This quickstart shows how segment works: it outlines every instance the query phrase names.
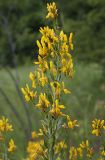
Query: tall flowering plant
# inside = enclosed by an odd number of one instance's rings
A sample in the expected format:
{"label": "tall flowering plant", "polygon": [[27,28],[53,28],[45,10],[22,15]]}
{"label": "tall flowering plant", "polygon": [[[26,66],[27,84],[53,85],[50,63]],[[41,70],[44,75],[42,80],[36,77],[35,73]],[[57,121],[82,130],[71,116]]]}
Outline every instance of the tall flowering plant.
{"label": "tall flowering plant", "polygon": [[[67,144],[66,146],[64,139],[58,143],[60,135],[59,134],[59,130],[62,128],[68,129],[69,128],[73,128],[78,125],[77,124],[77,120],[72,121],[70,116],[65,114],[63,111],[66,107],[62,102],[62,98],[64,94],[71,94],[70,90],[66,88],[66,85],[64,81],[64,77],[71,79],[73,76],[74,71],[73,66],[73,62],[71,52],[73,49],[73,44],[72,40],[73,34],[71,32],[69,38],[63,31],[58,29],[59,28],[57,24],[58,11],[56,7],[56,5],[53,1],[53,3],[47,4],[47,7],[48,13],[46,17],[47,19],[51,19],[54,23],[53,29],[48,26],[43,27],[40,28],[41,38],[40,40],[37,40],[37,44],[39,52],[38,53],[38,61],[34,63],[36,64],[34,73],[30,72],[29,77],[32,82],[32,84],[31,89],[27,83],[26,87],[21,89],[25,97],[26,101],[31,101],[34,103],[34,107],[35,107],[40,110],[41,113],[43,114],[42,127],[43,128],[39,129],[39,133],[34,132],[32,133],[32,137],[36,138],[36,143],[32,142],[29,143],[28,148],[29,158],[33,160],[39,157],[40,159],[53,160],[58,159],[56,158],[60,156],[60,150],[63,154],[62,150],[67,148]],[[67,122],[63,124],[62,118],[63,119]],[[41,140],[38,139],[39,135],[41,138]],[[34,146],[36,151],[33,150]]]}
{"label": "tall flowering plant", "polygon": [[[64,79],[72,79],[74,72],[73,61],[71,53],[74,47],[72,37],[73,39],[73,33],[70,33],[69,37],[61,30],[59,28],[57,20],[58,16],[58,11],[55,2],[48,4],[47,3],[47,7],[48,13],[45,19],[49,19],[53,21],[53,27],[51,28],[48,26],[43,27],[40,28],[41,38],[40,40],[37,40],[38,52],[38,61],[34,61],[35,67],[34,72],[30,72],[29,77],[31,81],[31,87],[27,84],[22,90],[23,93],[27,102],[33,102],[34,107],[36,107],[42,114],[41,127],[38,132],[34,131],[32,133],[32,140],[28,144],[27,150],[28,154],[28,160],[62,160],[66,159],[73,160],[77,160],[92,159],[94,151],[94,147],[91,147],[89,141],[87,140],[81,142],[78,147],[71,146],[68,155],[67,149],[68,147],[64,138],[63,140],[61,134],[62,129],[66,130],[71,129],[78,126],[77,120],[72,120],[70,115],[65,114],[65,110],[66,106],[63,102],[63,97],[65,94],[69,97],[71,92],[66,86]],[[92,121],[92,134],[97,136],[101,135],[101,132],[104,133],[105,127],[104,120],[96,119]],[[100,153],[100,158],[97,160],[103,160],[105,157],[105,149],[103,144]]]}

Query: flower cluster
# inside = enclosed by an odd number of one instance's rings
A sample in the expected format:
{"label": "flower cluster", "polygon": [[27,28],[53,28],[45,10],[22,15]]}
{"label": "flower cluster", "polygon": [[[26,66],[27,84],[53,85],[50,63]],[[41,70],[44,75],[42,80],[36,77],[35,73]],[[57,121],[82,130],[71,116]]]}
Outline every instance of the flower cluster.
{"label": "flower cluster", "polygon": [[105,124],[104,120],[96,119],[92,121],[92,134],[97,136],[101,135],[103,130],[105,130]]}
{"label": "flower cluster", "polygon": [[0,157],[2,160],[6,159],[7,156],[8,158],[8,154],[14,152],[16,148],[16,146],[13,139],[8,140],[7,134],[8,136],[9,132],[12,132],[13,130],[13,128],[11,124],[10,124],[8,119],[4,117],[3,116],[0,120],[0,156],[2,157]]}
{"label": "flower cluster", "polygon": [[54,1],[53,3],[47,4],[48,13],[46,17],[47,18],[55,19],[58,15],[56,5]]}
{"label": "flower cluster", "polygon": [[29,157],[27,157],[31,160],[35,160],[39,158],[42,158],[43,160],[44,156],[44,152],[42,147],[43,145],[43,141],[31,142],[31,140],[28,144],[27,150]]}
{"label": "flower cluster", "polygon": [[90,147],[89,142],[87,139],[86,141],[82,141],[82,143],[78,146],[80,147],[75,148],[73,145],[70,149],[70,155],[69,159],[72,160],[78,160],[80,158],[85,159],[87,157],[91,159],[93,154],[93,148]]}

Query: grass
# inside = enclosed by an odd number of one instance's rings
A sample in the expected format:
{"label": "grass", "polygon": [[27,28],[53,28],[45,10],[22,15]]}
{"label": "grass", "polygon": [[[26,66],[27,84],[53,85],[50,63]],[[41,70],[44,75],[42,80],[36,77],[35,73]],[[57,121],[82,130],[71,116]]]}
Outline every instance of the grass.
{"label": "grass", "polygon": [[[102,70],[102,69],[99,65],[95,64],[76,64],[75,67],[75,72],[74,77],[71,81],[71,79],[66,80],[66,84],[70,89],[73,93],[69,96],[64,96],[63,100],[66,104],[68,114],[72,115],[73,118],[78,120],[81,126],[81,129],[77,129],[72,132],[68,135],[68,138],[71,138],[73,143],[75,143],[75,141],[79,141],[84,138],[88,137],[89,139],[89,125],[92,119],[99,116],[103,117],[104,115],[105,106],[104,95],[105,89],[104,84],[100,84],[103,77]],[[12,123],[14,127],[14,131],[13,135],[18,147],[16,154],[17,159],[22,159],[25,155],[26,154],[25,149],[26,142],[24,133],[20,127],[20,124],[12,110],[11,110],[9,105],[2,94],[0,94],[0,116],[4,115],[9,118]],[[25,111],[21,102],[15,86],[8,73],[4,69],[0,69],[0,89],[2,89],[8,97],[12,104],[14,105],[22,119],[24,123],[24,126],[28,127],[28,124]],[[34,70],[34,66],[24,66],[18,68],[19,78],[19,86],[20,88],[26,84],[29,80],[28,79],[28,75],[30,71]],[[37,129],[40,124],[40,116],[38,111],[30,104],[28,104],[28,106],[29,112],[31,116],[32,126],[33,129]],[[15,70],[11,68],[11,72],[15,77]]]}

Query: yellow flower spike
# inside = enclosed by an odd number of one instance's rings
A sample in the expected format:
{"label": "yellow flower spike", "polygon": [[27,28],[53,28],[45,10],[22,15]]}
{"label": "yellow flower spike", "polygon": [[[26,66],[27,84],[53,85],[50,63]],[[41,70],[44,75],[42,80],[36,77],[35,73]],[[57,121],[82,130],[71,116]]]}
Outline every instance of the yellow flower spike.
{"label": "yellow flower spike", "polygon": [[68,128],[74,129],[72,128],[77,127],[79,126],[77,122],[77,120],[73,120],[73,122],[67,114],[66,118],[67,116],[67,122]]}
{"label": "yellow flower spike", "polygon": [[48,13],[46,17],[46,19],[50,18],[53,19],[57,18],[58,14],[57,15],[57,10],[55,2],[51,3],[47,3],[47,7]]}
{"label": "yellow flower spike", "polygon": [[58,116],[63,116],[64,115],[61,111],[61,109],[64,109],[66,107],[63,105],[59,105],[59,100],[57,98],[52,106],[52,108],[49,113],[55,118],[60,117]]}
{"label": "yellow flower spike", "polygon": [[70,94],[72,92],[70,91],[69,90],[65,88],[65,85],[63,81],[62,82],[62,89],[65,94]]}
{"label": "yellow flower spike", "polygon": [[35,106],[38,107],[40,109],[41,109],[44,113],[49,106],[50,104],[51,103],[47,100],[45,92],[44,95],[42,92],[39,97],[39,101],[37,105]]}
{"label": "yellow flower spike", "polygon": [[35,98],[36,98],[36,92],[32,91],[31,92],[27,83],[25,88],[21,88],[21,90],[25,97],[26,101],[29,101]]}
{"label": "yellow flower spike", "polygon": [[13,139],[10,139],[8,148],[8,152],[14,152],[16,150],[16,146]]}
{"label": "yellow flower spike", "polygon": [[11,124],[10,124],[8,119],[3,116],[1,120],[0,118],[0,132],[8,132],[13,131],[13,128]]}
{"label": "yellow flower spike", "polygon": [[74,48],[73,43],[73,39],[72,41],[73,37],[73,33],[70,33],[69,40],[70,49],[73,50]]}

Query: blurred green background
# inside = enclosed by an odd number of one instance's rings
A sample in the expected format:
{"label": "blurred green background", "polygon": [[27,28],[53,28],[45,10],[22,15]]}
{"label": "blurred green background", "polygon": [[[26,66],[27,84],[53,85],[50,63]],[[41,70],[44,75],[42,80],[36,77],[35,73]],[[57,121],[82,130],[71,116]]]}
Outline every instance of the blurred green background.
{"label": "blurred green background", "polygon": [[[33,61],[37,58],[38,52],[37,54],[36,40],[40,38],[39,29],[42,26],[51,24],[50,22],[46,22],[45,15],[46,17],[46,6],[47,2],[51,2],[53,1],[43,0],[0,0],[0,116],[3,115],[7,116],[13,124],[14,128],[14,132],[13,135],[18,147],[17,150],[15,159],[22,159],[26,154],[26,148],[27,140],[30,136],[30,132],[34,129],[38,129],[40,125],[40,115],[38,111],[33,108],[32,104],[26,104],[20,90],[21,87],[25,85],[28,81],[28,75],[30,71],[34,69]],[[105,117],[105,50],[105,0],[72,0],[68,1],[64,0],[56,0],[57,6],[59,9],[59,23],[60,27],[68,34],[73,31],[74,35],[74,43],[75,49],[73,53],[75,69],[75,74],[73,79],[66,82],[67,86],[72,90],[72,94],[69,98],[65,96],[64,100],[67,106],[67,111],[71,114],[73,118],[78,120],[81,125],[81,128],[73,131],[69,135],[74,143],[80,141],[85,138],[90,138],[90,121],[96,117]]]}

